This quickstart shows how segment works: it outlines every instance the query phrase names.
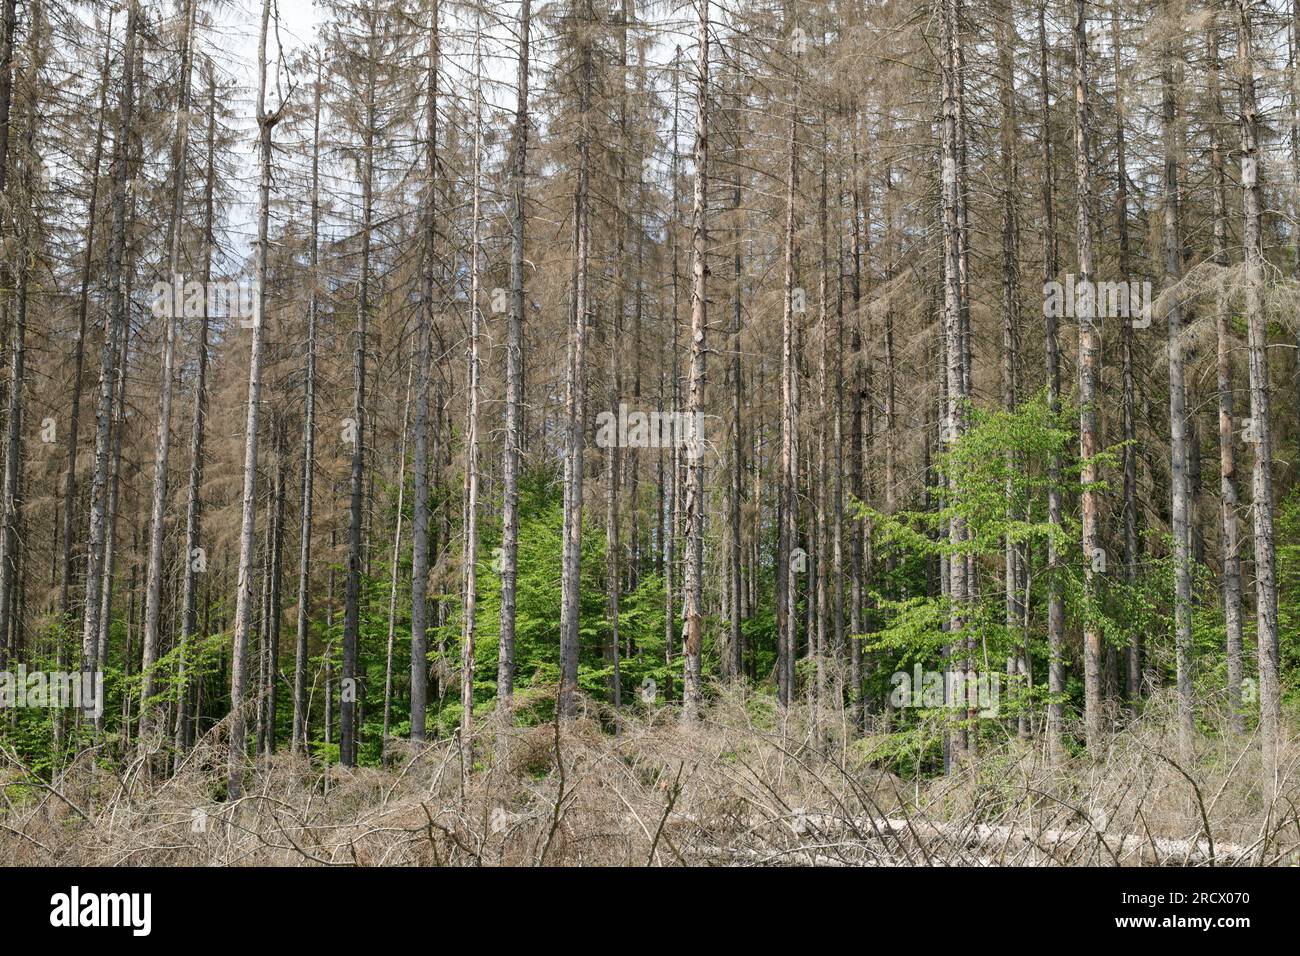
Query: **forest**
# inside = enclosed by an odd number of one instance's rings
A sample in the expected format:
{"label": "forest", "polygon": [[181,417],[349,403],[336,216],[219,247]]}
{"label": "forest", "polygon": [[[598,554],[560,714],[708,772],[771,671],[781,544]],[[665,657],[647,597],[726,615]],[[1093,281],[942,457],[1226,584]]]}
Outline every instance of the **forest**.
{"label": "forest", "polygon": [[1296,865],[1300,850],[1300,1],[1244,0],[0,0],[0,858],[25,865],[1033,865]]}

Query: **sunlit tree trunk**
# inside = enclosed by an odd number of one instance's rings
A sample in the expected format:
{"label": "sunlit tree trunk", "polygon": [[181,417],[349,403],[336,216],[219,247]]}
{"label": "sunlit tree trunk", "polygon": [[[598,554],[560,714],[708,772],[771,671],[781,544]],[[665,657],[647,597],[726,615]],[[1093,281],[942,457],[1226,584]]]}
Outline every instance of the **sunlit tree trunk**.
{"label": "sunlit tree trunk", "polygon": [[686,498],[685,502],[687,547],[684,574],[685,619],[683,631],[684,668],[683,675],[683,718],[687,721],[697,719],[702,702],[701,656],[703,623],[702,592],[704,515],[704,470],[705,438],[703,434],[707,314],[708,201],[709,43],[709,0],[700,0],[696,102],[695,169],[693,207],[691,322],[691,351],[688,394],[688,415],[686,458]]}
{"label": "sunlit tree trunk", "polygon": [[531,0],[521,0],[518,25],[519,50],[516,80],[516,98],[511,163],[511,228],[510,267],[511,299],[507,322],[506,361],[506,413],[502,477],[504,488],[502,522],[501,601],[497,680],[497,706],[500,726],[508,727],[511,720],[515,663],[515,631],[519,520],[519,476],[522,434],[523,374],[523,327],[526,304],[524,287],[526,211],[525,207],[528,139],[529,51],[531,21]]}

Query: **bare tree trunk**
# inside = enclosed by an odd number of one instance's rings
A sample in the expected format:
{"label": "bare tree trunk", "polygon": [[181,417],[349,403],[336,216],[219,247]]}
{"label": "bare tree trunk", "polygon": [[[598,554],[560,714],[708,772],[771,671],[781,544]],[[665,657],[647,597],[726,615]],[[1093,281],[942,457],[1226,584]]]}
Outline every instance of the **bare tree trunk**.
{"label": "bare tree trunk", "polygon": [[827,703],[827,667],[826,663],[829,547],[827,522],[829,470],[827,466],[827,433],[830,410],[829,381],[829,276],[828,187],[827,155],[829,151],[827,112],[823,106],[822,121],[822,158],[820,163],[818,209],[819,235],[819,322],[820,342],[817,371],[818,385],[818,404],[816,434],[816,461],[811,465],[816,475],[815,513],[812,517],[812,532],[815,536],[816,575],[815,584],[816,609],[815,622],[815,687],[812,696],[815,703],[813,714],[814,733],[818,733]]}
{"label": "bare tree trunk", "polygon": [[790,37],[796,58],[787,148],[784,247],[783,256],[784,290],[782,333],[781,481],[778,508],[779,535],[776,574],[778,639],[777,668],[778,701],[783,707],[793,703],[793,680],[796,637],[796,565],[792,553],[796,546],[797,508],[796,488],[798,471],[798,354],[795,309],[802,306],[802,290],[796,290],[796,217],[795,202],[797,193],[799,101],[798,58],[802,47],[797,34]]}
{"label": "bare tree trunk", "polygon": [[[29,48],[27,57],[25,83],[27,90],[19,185],[26,207],[16,215],[15,241],[19,259],[14,294],[15,317],[10,329],[8,410],[3,487],[3,519],[0,525],[0,634],[7,634],[11,625],[19,635],[22,627],[22,604],[16,592],[21,591],[19,538],[22,516],[22,442],[23,398],[26,374],[26,328],[31,275],[36,259],[35,243],[40,233],[39,213],[40,203],[34,191],[41,187],[33,172],[41,161],[36,151],[37,111],[41,71],[45,56],[43,48],[44,18],[41,0],[34,0],[30,8]],[[56,740],[61,738],[62,714],[55,721]]]}
{"label": "bare tree trunk", "polygon": [[239,558],[231,667],[231,710],[227,797],[233,800],[241,795],[246,758],[246,721],[245,696],[247,677],[248,635],[252,617],[257,495],[256,491],[263,349],[262,314],[265,298],[264,282],[267,270],[268,235],[273,127],[280,118],[280,110],[269,114],[266,109],[266,46],[272,0],[264,0],[258,46],[259,73],[256,116],[259,130],[260,162],[257,239],[254,251],[254,290],[256,310],[251,332],[248,396],[245,436]]}
{"label": "bare tree trunk", "polygon": [[[100,666],[106,666],[108,659],[108,646],[111,624],[114,572],[117,550],[117,529],[121,480],[122,448],[125,428],[127,384],[131,348],[130,323],[126,323],[120,348],[115,358],[119,371],[111,412],[111,446],[105,520],[103,555],[103,582],[97,642],[97,655]],[[125,297],[130,302],[131,279],[129,273],[125,285]],[[135,205],[134,199],[129,205],[128,218],[133,218]]]}
{"label": "bare tree trunk", "polygon": [[[588,318],[591,307],[588,288],[590,140],[589,112],[594,83],[591,40],[585,36],[579,39],[578,160],[574,213],[575,233],[574,319],[571,333],[566,402],[567,434],[564,485],[565,492],[561,592],[560,679],[558,710],[562,717],[575,717],[579,657],[580,573],[587,363],[586,353]],[[595,19],[591,0],[583,0],[580,9],[575,9],[575,17],[590,25]]]}
{"label": "bare tree trunk", "polygon": [[[352,450],[350,480],[350,500],[342,659],[343,692],[340,701],[340,764],[350,767],[357,765],[361,721],[358,716],[358,702],[362,693],[359,659],[361,583],[363,554],[362,531],[365,490],[365,437],[368,414],[366,399],[366,378],[373,209],[374,152],[376,124],[376,65],[373,60],[368,64],[363,109],[363,158],[361,164],[361,182],[360,275],[357,287],[357,309],[353,367]],[[377,24],[371,19],[369,42],[373,54],[376,41]]]}
{"label": "bare tree trunk", "polygon": [[[1139,545],[1137,527],[1137,491],[1136,392],[1133,362],[1133,323],[1126,319],[1121,326],[1122,429],[1125,443],[1122,454],[1122,511],[1125,582],[1131,586],[1136,582]],[[1116,219],[1119,279],[1127,282],[1130,277],[1130,248],[1128,218],[1128,181],[1126,159],[1126,130],[1119,9],[1117,4],[1112,10],[1112,38],[1116,91]],[[1126,670],[1126,695],[1131,713],[1137,714],[1142,688],[1141,655],[1141,635],[1135,630],[1125,654]]]}
{"label": "bare tree trunk", "polygon": [[1281,722],[1281,706],[1274,519],[1267,326],[1262,299],[1265,281],[1262,242],[1261,179],[1252,31],[1253,16],[1251,0],[1234,0],[1238,14],[1237,56],[1240,73],[1241,170],[1244,212],[1243,242],[1246,270],[1244,313],[1247,322],[1251,416],[1245,431],[1254,448],[1252,487],[1256,584],[1256,631],[1259,667],[1260,730],[1266,798],[1271,799],[1276,783]]}
{"label": "bare tree trunk", "polygon": [[[1218,431],[1220,455],[1220,499],[1222,586],[1225,619],[1228,697],[1231,724],[1237,733],[1244,732],[1245,724],[1242,708],[1243,656],[1243,629],[1241,563],[1241,537],[1238,514],[1239,500],[1236,467],[1232,358],[1233,342],[1229,304],[1221,299],[1216,304],[1216,380],[1218,404]],[[1210,122],[1214,261],[1222,268],[1228,265],[1228,219],[1226,153],[1223,130],[1227,121],[1222,100],[1219,29],[1216,10],[1210,13],[1207,41],[1209,68],[1208,81],[1212,114]]]}
{"label": "bare tree trunk", "polygon": [[94,256],[94,248],[108,96],[112,41],[112,11],[110,10],[105,31],[103,63],[99,79],[100,91],[94,149],[88,177],[89,197],[87,201],[85,251],[81,272],[77,311],[78,328],[74,362],[73,389],[69,414],[67,445],[67,469],[64,487],[59,596],[59,614],[71,626],[71,590],[73,571],[72,551],[76,525],[77,477],[76,471],[88,317],[89,292]]}
{"label": "bare tree trunk", "polygon": [[105,582],[105,501],[108,483],[110,431],[115,386],[120,373],[116,360],[124,336],[125,306],[122,295],[122,266],[125,250],[129,136],[132,128],[134,103],[134,69],[137,25],[139,13],[137,0],[130,0],[125,34],[117,135],[114,143],[112,163],[112,221],[108,262],[108,315],[101,353],[96,419],[95,466],[92,479],[82,636],[82,665],[84,670],[93,670],[98,660],[101,605]]}
{"label": "bare tree trunk", "polygon": [[[1001,112],[1002,227],[1003,357],[1002,371],[1003,407],[1008,413],[1015,410],[1018,400],[1019,348],[1019,227],[1017,195],[1019,189],[1018,134],[1014,64],[1018,39],[1014,18],[1014,0],[1007,0],[1004,14],[997,27],[997,50]],[[1004,544],[1005,621],[1009,634],[1014,633],[1024,612],[1019,599],[1022,567],[1019,545],[1009,533]],[[1010,655],[1008,667],[1015,677],[1031,686],[1029,647],[1023,643]],[[1013,496],[1013,480],[1008,477],[1006,519],[1014,521],[1016,506]],[[1026,738],[1030,730],[1028,710],[1023,710],[1019,718],[1017,731]],[[1007,474],[1014,475],[1018,467],[1018,456],[1010,451],[1006,457]]]}
{"label": "bare tree trunk", "polygon": [[743,281],[741,244],[742,233],[741,190],[738,174],[733,189],[732,313],[730,378],[731,382],[732,426],[731,475],[728,483],[729,499],[731,555],[730,574],[729,636],[726,675],[733,680],[743,679],[744,665],[742,620],[743,612],[743,591],[742,512],[744,456],[743,450],[741,332]]}
{"label": "bare tree trunk", "polygon": [[[1048,538],[1048,583],[1049,699],[1047,710],[1047,731],[1049,752],[1054,759],[1060,756],[1062,748],[1064,677],[1064,606],[1058,550],[1054,538]],[[1050,96],[1048,70],[1048,50],[1045,22],[1046,0],[1041,0],[1038,10],[1040,108],[1042,128],[1040,134],[1041,189],[1043,212],[1042,254],[1045,283],[1055,281],[1058,268],[1053,202]],[[1051,310],[1045,310],[1045,349],[1048,404],[1054,417],[1060,413],[1060,352],[1056,317]],[[1053,454],[1049,467],[1048,496],[1048,521],[1058,528],[1063,526],[1061,494],[1061,457],[1059,452]]]}
{"label": "bare tree trunk", "polygon": [[[1095,576],[1104,569],[1104,554],[1098,562],[1101,547],[1099,494],[1097,490],[1098,417],[1096,406],[1100,358],[1100,343],[1095,314],[1079,316],[1079,376],[1082,540],[1085,559],[1085,588],[1090,598],[1095,598],[1097,591]],[[1078,283],[1092,283],[1095,278],[1093,261],[1091,141],[1086,13],[1086,0],[1075,0],[1074,38],[1075,164],[1077,191],[1076,237],[1078,260]],[[1093,609],[1085,614],[1083,652],[1085,695],[1085,730],[1090,753],[1099,753],[1105,728],[1101,682],[1102,634]]]}
{"label": "bare tree trunk", "polygon": [[[665,655],[666,673],[665,700],[671,700],[674,694],[673,665],[676,643],[677,602],[674,587],[677,571],[677,550],[681,498],[682,494],[679,463],[680,449],[674,442],[665,464],[666,488],[664,510],[665,539],[664,574],[665,596]],[[681,51],[679,47],[673,63],[673,115],[671,139],[670,183],[671,195],[668,236],[671,247],[671,408],[670,413],[680,412],[679,338],[680,320],[679,247],[679,158],[680,70]]]}
{"label": "bare tree trunk", "polygon": [[418,376],[415,398],[413,483],[411,654],[411,741],[425,740],[428,676],[427,597],[430,541],[429,524],[429,401],[436,273],[437,104],[438,100],[438,61],[439,57],[438,0],[431,0],[429,8],[429,43],[426,74],[424,194],[422,208],[422,260]]}
{"label": "bare tree trunk", "polygon": [[399,568],[402,526],[404,514],[407,430],[411,400],[411,371],[408,367],[406,395],[403,411],[402,430],[399,453],[398,494],[390,573],[390,596],[388,612],[388,623],[382,733],[381,740],[381,764],[387,768],[389,757],[388,747],[393,693],[393,662],[396,628]]}
{"label": "bare tree trunk", "polygon": [[316,80],[313,92],[313,110],[310,265],[304,393],[303,462],[301,497],[301,520],[294,683],[294,711],[291,749],[294,754],[303,755],[308,749],[307,676],[311,606],[310,570],[314,498],[316,416],[316,360],[319,286],[319,236],[320,214],[319,191],[320,115],[323,62],[318,50]]}
{"label": "bare tree trunk", "polygon": [[[524,288],[528,127],[529,45],[531,22],[531,0],[521,0],[518,25],[519,47],[516,82],[516,100],[511,162],[512,207],[510,268],[511,300],[507,321],[506,384],[506,416],[502,474],[504,489],[502,522],[501,599],[497,683],[497,705],[500,726],[503,730],[512,723],[515,647],[516,594],[519,524],[519,480],[523,394],[523,324],[526,305]],[[505,754],[503,740],[498,747],[498,756]]]}
{"label": "bare tree trunk", "polygon": [[[861,502],[869,499],[864,482],[863,398],[869,398],[864,389],[863,368],[867,360],[862,340],[863,250],[861,219],[870,212],[863,209],[857,121],[855,116],[852,133],[853,151],[850,244],[853,313],[854,317],[851,336],[852,364],[850,372],[850,442],[849,483],[852,495]],[[854,521],[850,549],[850,569],[851,585],[849,623],[851,638],[850,661],[850,696],[851,724],[855,732],[864,729],[862,634],[868,623],[863,619],[866,581],[864,564],[864,534],[859,532]],[[895,454],[893,430],[894,392],[893,312],[886,306],[883,324],[883,357],[885,364],[884,410],[885,416],[884,494],[886,513],[892,513]],[[885,200],[886,233],[890,231],[888,194],[892,180],[892,169],[886,167]]]}
{"label": "bare tree trunk", "polygon": [[686,610],[683,634],[684,663],[683,680],[683,719],[688,722],[698,718],[702,702],[701,650],[702,640],[702,595],[704,508],[704,461],[705,441],[703,433],[707,318],[708,226],[709,18],[709,0],[700,0],[694,164],[691,355],[688,402],[690,423],[687,427],[686,465],[687,471],[685,504],[687,547],[683,584]]}
{"label": "bare tree trunk", "polygon": [[[185,753],[190,745],[188,653],[190,640],[196,631],[198,574],[207,570],[208,550],[200,547],[201,534],[204,437],[207,409],[206,385],[208,361],[208,341],[210,316],[205,305],[200,324],[190,449],[190,466],[187,498],[182,613],[178,663],[178,696],[174,743],[178,753]],[[207,152],[204,198],[203,254],[202,281],[206,290],[211,279],[212,250],[215,243],[213,232],[214,211],[216,118],[216,73],[210,66],[208,83]]]}
{"label": "bare tree trunk", "polygon": [[[1178,723],[1180,734],[1180,747],[1185,757],[1190,755],[1195,726],[1192,675],[1192,626],[1189,511],[1189,495],[1187,469],[1186,400],[1184,377],[1181,306],[1176,297],[1167,308],[1171,454],[1172,534],[1174,541],[1176,682],[1179,701]],[[1162,134],[1164,150],[1164,261],[1166,285],[1173,287],[1180,281],[1182,272],[1181,226],[1179,210],[1178,149],[1175,126],[1177,120],[1173,70],[1175,53],[1173,39],[1166,37],[1164,44],[1161,78],[1162,94]]]}
{"label": "bare tree trunk", "polygon": [[140,742],[149,748],[156,721],[156,709],[153,699],[158,691],[155,665],[159,652],[159,623],[162,581],[162,555],[165,528],[171,436],[171,410],[174,388],[176,347],[184,281],[180,271],[184,227],[185,186],[189,132],[189,102],[191,63],[191,30],[197,3],[193,0],[182,0],[180,51],[176,119],[171,150],[172,178],[172,204],[169,228],[170,242],[167,289],[169,294],[164,316],[165,326],[149,531],[145,623],[143,646]]}
{"label": "bare tree trunk", "polygon": [[461,651],[461,716],[459,729],[463,780],[467,780],[473,765],[472,723],[473,719],[477,595],[478,501],[479,493],[480,317],[480,229],[482,149],[483,145],[482,102],[481,8],[476,8],[475,61],[473,186],[469,318],[468,406],[466,439],[465,524],[462,567],[464,594]]}
{"label": "bare tree trunk", "polygon": [[[941,126],[943,260],[943,319],[946,373],[946,404],[941,433],[945,444],[954,444],[966,431],[969,380],[966,373],[967,342],[963,326],[961,207],[964,169],[959,148],[959,87],[962,82],[958,44],[958,0],[944,0],[942,11],[943,53],[943,80]],[[948,623],[949,639],[954,649],[964,643],[966,613],[962,607],[968,600],[968,565],[965,554],[966,527],[963,519],[955,513],[949,520],[948,538],[952,554],[948,563],[949,583],[947,595],[952,607]],[[961,760],[964,733],[953,735],[953,758]]]}
{"label": "bare tree trunk", "polygon": [[277,707],[277,690],[280,655],[280,635],[282,623],[282,582],[285,492],[285,446],[284,421],[278,413],[272,415],[272,434],[274,465],[272,496],[272,511],[268,554],[266,559],[267,569],[266,605],[264,637],[267,665],[264,688],[266,717],[264,747],[265,755],[274,754],[276,747]]}

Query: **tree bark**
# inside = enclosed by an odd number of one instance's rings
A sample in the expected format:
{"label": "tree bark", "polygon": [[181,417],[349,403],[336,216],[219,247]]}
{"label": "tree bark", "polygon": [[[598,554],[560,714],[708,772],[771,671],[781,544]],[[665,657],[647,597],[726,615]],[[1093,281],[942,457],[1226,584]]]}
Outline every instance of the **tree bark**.
{"label": "tree bark", "polygon": [[235,799],[241,795],[246,758],[246,720],[245,697],[247,677],[248,636],[252,618],[257,492],[258,435],[262,381],[264,282],[267,270],[268,238],[273,127],[280,118],[280,110],[270,114],[266,109],[266,46],[272,0],[263,0],[257,59],[259,73],[256,112],[259,136],[260,164],[256,244],[254,248],[254,292],[256,300],[256,317],[251,330],[247,410],[246,414],[239,557],[231,666],[231,709],[227,799]]}
{"label": "tree bark", "polygon": [[1238,15],[1237,53],[1240,85],[1241,173],[1244,214],[1243,241],[1246,271],[1245,297],[1251,418],[1246,431],[1254,449],[1252,484],[1256,593],[1256,634],[1259,672],[1260,728],[1263,775],[1267,799],[1271,799],[1276,783],[1281,725],[1281,704],[1272,463],[1267,322],[1264,312],[1264,265],[1262,239],[1261,159],[1258,142],[1258,112],[1256,102],[1253,51],[1253,3],[1249,0],[1234,0]]}

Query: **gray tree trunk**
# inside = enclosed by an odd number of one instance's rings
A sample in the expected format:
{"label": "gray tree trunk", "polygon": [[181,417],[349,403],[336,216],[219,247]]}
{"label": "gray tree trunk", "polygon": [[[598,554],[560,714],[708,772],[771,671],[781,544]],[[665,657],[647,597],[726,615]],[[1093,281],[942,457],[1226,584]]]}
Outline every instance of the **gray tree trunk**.
{"label": "gray tree trunk", "polygon": [[270,114],[266,109],[266,46],[272,0],[263,0],[257,59],[259,72],[256,113],[259,134],[260,160],[257,239],[254,249],[254,292],[256,299],[256,317],[251,330],[248,395],[246,418],[236,603],[231,662],[231,707],[227,797],[234,800],[241,795],[246,758],[246,705],[248,638],[252,617],[257,495],[258,434],[262,383],[264,282],[267,270],[268,236],[273,129],[280,116],[280,110]]}

